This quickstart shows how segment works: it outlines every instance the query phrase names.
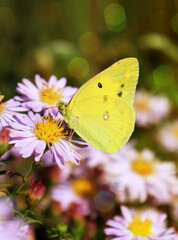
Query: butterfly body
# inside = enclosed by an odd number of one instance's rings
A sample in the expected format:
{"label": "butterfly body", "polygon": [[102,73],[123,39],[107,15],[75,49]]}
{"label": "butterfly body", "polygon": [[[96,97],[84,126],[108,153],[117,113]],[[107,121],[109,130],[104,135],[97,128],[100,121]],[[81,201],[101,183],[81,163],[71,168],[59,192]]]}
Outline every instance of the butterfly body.
{"label": "butterfly body", "polygon": [[84,84],[76,93],[71,100],[68,105],[65,106],[63,113],[65,119],[70,128],[71,128],[80,136],[95,148],[111,153],[115,152],[123,146],[129,139],[134,129],[135,121],[135,113],[133,107],[132,108],[135,93],[135,89],[138,77],[138,61],[134,58],[127,58],[117,62]]}

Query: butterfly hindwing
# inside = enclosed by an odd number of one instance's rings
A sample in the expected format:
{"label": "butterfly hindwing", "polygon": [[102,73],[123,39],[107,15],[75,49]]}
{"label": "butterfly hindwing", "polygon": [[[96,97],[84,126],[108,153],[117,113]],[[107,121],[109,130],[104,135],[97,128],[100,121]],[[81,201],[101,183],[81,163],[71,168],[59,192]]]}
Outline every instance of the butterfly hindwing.
{"label": "butterfly hindwing", "polygon": [[106,95],[101,95],[99,96],[93,96],[87,97],[83,99],[78,106],[68,110],[66,117],[69,125],[72,128],[85,140],[94,147],[101,150],[108,152],[115,152],[123,146],[128,140],[134,128],[135,118],[135,114],[133,108],[120,98],[114,96]]}

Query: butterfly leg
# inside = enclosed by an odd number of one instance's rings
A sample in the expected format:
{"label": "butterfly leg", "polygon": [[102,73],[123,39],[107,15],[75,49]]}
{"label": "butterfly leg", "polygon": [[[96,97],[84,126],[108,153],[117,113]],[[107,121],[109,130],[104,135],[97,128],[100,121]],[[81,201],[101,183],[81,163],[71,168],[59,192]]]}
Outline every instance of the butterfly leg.
{"label": "butterfly leg", "polygon": [[69,147],[71,152],[72,152],[71,145],[71,141],[73,136],[75,132],[73,129],[69,136]]}

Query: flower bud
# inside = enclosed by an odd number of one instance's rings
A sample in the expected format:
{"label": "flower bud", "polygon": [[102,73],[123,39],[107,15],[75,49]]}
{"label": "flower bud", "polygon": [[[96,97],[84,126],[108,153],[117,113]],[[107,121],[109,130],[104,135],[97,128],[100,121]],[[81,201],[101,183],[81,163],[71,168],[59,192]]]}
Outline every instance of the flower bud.
{"label": "flower bud", "polygon": [[8,129],[4,128],[2,128],[2,130],[0,132],[0,156],[1,156],[7,151],[9,144],[9,133],[10,133]]}
{"label": "flower bud", "polygon": [[28,198],[29,200],[34,202],[39,201],[40,201],[43,196],[45,192],[46,188],[42,183],[41,181],[35,180],[37,181],[32,181],[31,185],[28,191]]}

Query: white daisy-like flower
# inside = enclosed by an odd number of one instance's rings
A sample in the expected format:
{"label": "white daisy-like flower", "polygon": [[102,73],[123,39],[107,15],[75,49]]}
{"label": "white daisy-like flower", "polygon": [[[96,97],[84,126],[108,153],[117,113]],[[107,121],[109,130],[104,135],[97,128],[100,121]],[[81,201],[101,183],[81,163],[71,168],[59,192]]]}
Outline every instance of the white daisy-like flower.
{"label": "white daisy-like flower", "polygon": [[60,120],[54,120],[52,116],[44,117],[40,116],[39,114],[35,114],[29,111],[28,115],[19,116],[16,118],[16,122],[11,123],[12,128],[10,134],[10,144],[14,144],[24,159],[33,155],[34,155],[35,161],[39,161],[46,152],[47,155],[50,150],[51,161],[56,161],[60,168],[64,168],[64,163],[70,161],[78,165],[82,158],[76,151],[72,149],[72,144],[69,143],[70,138],[69,135],[69,130],[66,130],[64,122]]}
{"label": "white daisy-like flower", "polygon": [[130,143],[126,143],[122,149],[115,153],[107,153],[94,148],[90,144],[87,148],[83,148],[79,149],[79,151],[85,160],[88,167],[92,168],[99,167],[101,168],[108,164],[115,161],[117,162],[119,157],[121,159],[122,159],[126,157],[126,155],[131,154],[133,147],[132,149],[133,143],[128,142]]}
{"label": "white daisy-like flower", "polygon": [[153,197],[158,203],[162,204],[170,202],[172,196],[178,192],[178,180],[176,176],[176,167],[174,163],[168,162],[160,162],[154,155],[151,151],[146,149],[141,152],[137,152],[136,149],[127,159],[119,160],[117,163],[116,161],[105,166],[105,170],[106,180],[110,179],[113,189],[116,193],[119,200],[124,201],[130,200],[131,201],[137,200],[143,203],[147,198],[149,196]]}
{"label": "white daisy-like flower", "polygon": [[0,131],[1,131],[3,127],[8,127],[13,120],[13,116],[17,116],[19,113],[17,112],[22,112],[27,110],[19,105],[21,104],[17,101],[13,101],[15,100],[11,99],[5,102],[2,102],[2,101],[4,97],[3,95],[0,95]]}
{"label": "white daisy-like flower", "polygon": [[109,239],[114,240],[175,240],[176,235],[173,228],[167,229],[165,226],[164,222],[166,218],[165,214],[160,215],[152,214],[146,211],[140,212],[139,213],[131,211],[127,208],[123,206],[122,205],[121,210],[122,216],[115,216],[112,220],[108,220],[106,223],[108,226],[104,231],[106,235],[112,237]]}
{"label": "white daisy-like flower", "polygon": [[51,76],[48,82],[42,78],[38,75],[35,75],[35,82],[36,86],[31,82],[27,79],[22,79],[22,83],[18,83],[17,92],[22,95],[20,96],[16,96],[15,99],[22,102],[22,106],[28,109],[32,109],[35,112],[39,112],[45,110],[45,115],[49,115],[49,114],[55,117],[56,115],[60,115],[57,107],[57,103],[61,101],[67,102],[67,104],[73,95],[77,90],[77,88],[66,86],[67,81],[66,78],[62,78],[58,80],[56,76]]}
{"label": "white daisy-like flower", "polygon": [[171,123],[164,126],[158,133],[157,138],[158,140],[167,150],[172,151],[178,151],[178,121],[175,121]]}
{"label": "white daisy-like flower", "polygon": [[70,207],[73,203],[81,207],[79,215],[87,215],[90,213],[89,204],[88,200],[86,198],[89,194],[93,194],[93,190],[92,185],[86,178],[79,178],[77,179],[71,180],[71,182],[65,182],[60,184],[54,188],[52,190],[52,199],[60,203],[61,210],[65,212],[66,211],[70,209]]}
{"label": "white daisy-like flower", "polygon": [[154,96],[145,91],[141,90],[139,91],[137,91],[134,103],[134,108],[136,112],[136,124],[139,126],[146,126],[150,124],[154,124],[158,122],[169,113],[170,109],[170,104],[167,98],[166,97],[156,96],[154,94]]}

